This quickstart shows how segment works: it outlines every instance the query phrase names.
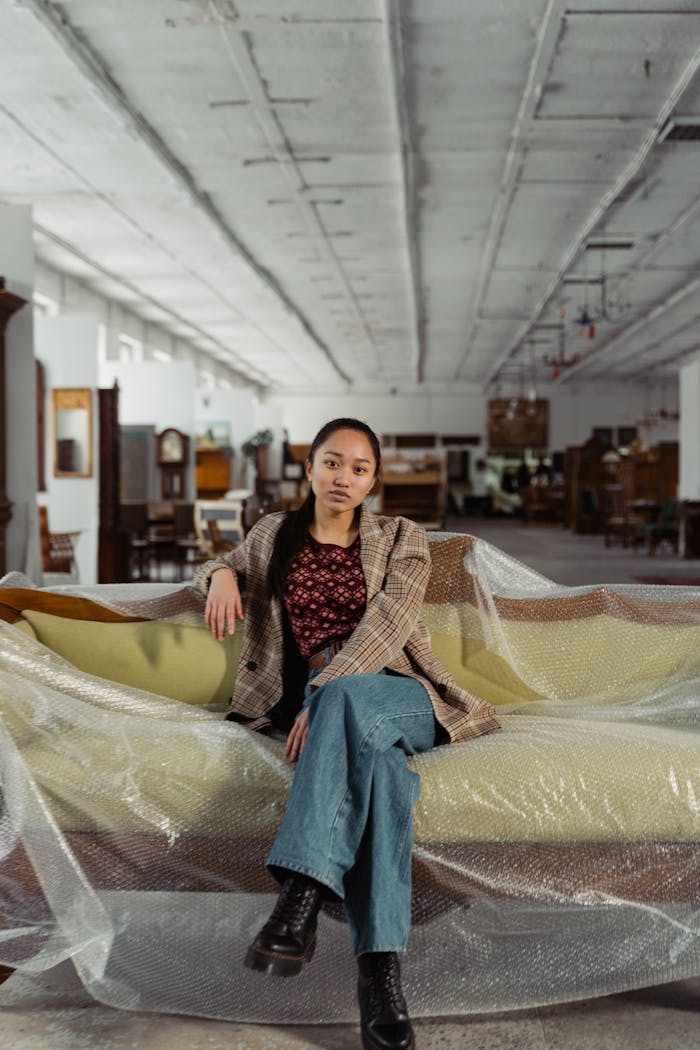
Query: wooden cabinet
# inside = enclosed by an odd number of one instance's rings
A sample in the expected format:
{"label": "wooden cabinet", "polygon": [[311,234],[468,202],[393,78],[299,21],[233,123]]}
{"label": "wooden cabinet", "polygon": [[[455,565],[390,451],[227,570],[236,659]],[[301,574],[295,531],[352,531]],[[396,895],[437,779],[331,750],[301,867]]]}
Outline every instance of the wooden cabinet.
{"label": "wooden cabinet", "polygon": [[385,462],[381,495],[382,513],[389,515],[401,515],[421,524],[426,528],[435,529],[444,529],[446,492],[445,460],[442,459],[425,468],[399,472],[391,470],[391,462]]}
{"label": "wooden cabinet", "polygon": [[206,499],[217,499],[223,497],[231,487],[230,480],[230,459],[226,457],[222,449],[218,448],[198,449],[196,453],[196,484],[197,498]]}

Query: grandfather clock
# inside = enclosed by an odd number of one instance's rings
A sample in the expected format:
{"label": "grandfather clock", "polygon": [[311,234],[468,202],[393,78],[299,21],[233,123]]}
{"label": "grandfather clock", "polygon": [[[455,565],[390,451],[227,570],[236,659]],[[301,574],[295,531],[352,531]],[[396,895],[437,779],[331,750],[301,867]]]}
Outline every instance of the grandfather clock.
{"label": "grandfather clock", "polygon": [[6,455],[8,446],[6,428],[5,352],[5,330],[12,316],[26,304],[27,300],[10,292],[5,289],[5,279],[0,276],[0,577],[6,573],[6,529],[12,515],[12,504],[7,495],[7,468]]}
{"label": "grandfather clock", "polygon": [[161,498],[166,499],[185,499],[186,472],[188,463],[189,449],[189,436],[175,428],[167,428],[156,436],[157,448],[157,464],[161,472]]}

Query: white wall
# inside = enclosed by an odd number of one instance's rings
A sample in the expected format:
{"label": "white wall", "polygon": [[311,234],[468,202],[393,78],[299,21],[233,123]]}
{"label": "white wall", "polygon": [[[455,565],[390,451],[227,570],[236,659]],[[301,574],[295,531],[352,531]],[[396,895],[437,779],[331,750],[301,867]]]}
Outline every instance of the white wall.
{"label": "white wall", "polygon": [[33,313],[31,303],[33,292],[33,268],[32,215],[30,206],[0,206],[0,274],[6,278],[6,289],[29,301],[11,320],[6,331],[6,353],[5,357],[7,446],[2,452],[6,457],[8,499],[13,502],[12,517],[7,528],[7,569],[23,571],[38,583],[42,581],[36,498],[37,476],[37,425],[35,363],[33,345]]}
{"label": "white wall", "polygon": [[[99,364],[99,381],[101,386],[110,387],[117,381],[119,388],[119,424],[153,424],[157,433],[168,427],[174,427],[193,437],[195,420],[196,368],[192,361],[176,361],[165,363],[154,361],[130,362],[106,361]],[[186,484],[186,498],[194,499],[194,442],[190,440],[190,468],[187,473]]]}
{"label": "white wall", "polygon": [[240,446],[264,425],[257,422],[258,403],[254,396],[254,391],[251,387],[239,386],[229,389],[219,389],[209,390],[201,388],[197,391],[194,400],[194,415],[196,424],[225,421],[229,424],[232,445],[235,450],[231,468],[231,488],[252,487],[252,470],[246,468],[246,464]]}
{"label": "white wall", "polygon": [[[639,421],[649,409],[658,410],[662,403],[661,394],[648,391],[646,387],[637,385],[605,383],[589,384],[572,386],[554,387],[542,396],[550,396],[550,450],[562,450],[569,445],[577,445],[586,441],[595,427],[637,426],[641,436],[649,446],[664,441],[675,441],[679,439],[678,423],[670,420],[659,422],[656,426],[645,429],[639,427]],[[673,394],[669,389],[667,409],[677,408],[677,392],[674,388]]]}
{"label": "white wall", "polygon": [[485,434],[486,420],[486,398],[476,390],[468,395],[440,395],[428,394],[404,395],[364,394],[331,395],[321,392],[302,394],[269,395],[263,404],[268,417],[275,420],[276,428],[287,427],[292,444],[310,442],[322,425],[332,419],[345,416],[355,417],[369,424],[380,436],[384,433],[404,433]]}
{"label": "white wall", "polygon": [[[330,395],[320,392],[268,396],[265,407],[269,415],[276,420],[276,428],[287,427],[292,443],[309,442],[325,421],[342,416],[353,416],[366,422],[380,435],[384,433],[436,433],[458,435],[480,435],[486,444],[486,417],[488,397],[476,389],[465,394],[443,395],[427,393],[397,396],[365,394]],[[649,405],[650,396],[646,388],[626,385],[579,385],[570,388],[566,385],[538,387],[538,396],[550,399],[549,449],[553,451],[586,442],[594,426],[635,426],[647,407],[659,407],[656,399]],[[669,421],[641,434],[648,444],[678,439],[678,424]]]}
{"label": "white wall", "polygon": [[679,500],[700,500],[700,357],[682,367],[680,374],[680,428],[681,434],[679,488]]}
{"label": "white wall", "polygon": [[[53,317],[38,315],[35,320],[36,355],[45,367],[46,399],[45,414],[46,426],[45,463],[46,493],[39,494],[39,501],[47,506],[49,525],[51,532],[81,531],[76,546],[76,559],[81,583],[92,584],[97,582],[99,514],[99,474],[97,376],[97,319],[93,316],[63,316]],[[92,398],[92,448],[93,476],[88,478],[55,478],[54,473],[52,414],[52,392],[53,388],[90,388]]]}

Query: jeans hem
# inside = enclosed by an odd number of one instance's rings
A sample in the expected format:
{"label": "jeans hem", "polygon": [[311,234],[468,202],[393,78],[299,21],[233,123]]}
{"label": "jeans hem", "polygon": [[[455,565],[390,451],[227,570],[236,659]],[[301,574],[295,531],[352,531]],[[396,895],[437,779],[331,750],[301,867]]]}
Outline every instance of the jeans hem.
{"label": "jeans hem", "polygon": [[279,868],[309,877],[320,883],[330,890],[338,900],[342,901],[344,898],[344,890],[340,882],[341,890],[338,889],[338,884],[334,882],[332,878],[328,873],[322,874],[317,870],[306,864],[283,858],[275,858],[270,856],[266,863],[266,867],[275,878],[274,868]]}
{"label": "jeans hem", "polygon": [[406,952],[406,944],[399,945],[373,945],[369,947],[355,948],[355,955],[358,956],[363,954],[391,952],[402,953],[402,954]]}

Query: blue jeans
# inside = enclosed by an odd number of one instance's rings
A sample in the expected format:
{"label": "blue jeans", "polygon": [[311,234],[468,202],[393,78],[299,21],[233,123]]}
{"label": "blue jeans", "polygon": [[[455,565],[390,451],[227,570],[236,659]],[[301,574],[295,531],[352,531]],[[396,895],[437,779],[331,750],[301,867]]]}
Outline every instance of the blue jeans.
{"label": "blue jeans", "polygon": [[413,811],[419,795],[420,776],[407,768],[406,757],[434,747],[438,726],[428,694],[420,682],[383,671],[377,674],[349,675],[328,683],[311,693],[307,687],[304,706],[309,708],[309,735],[296,767],[286,812],[267,862],[271,872],[280,882],[288,871],[305,874],[323,884],[344,903],[355,953],[405,950],[410,924]]}

